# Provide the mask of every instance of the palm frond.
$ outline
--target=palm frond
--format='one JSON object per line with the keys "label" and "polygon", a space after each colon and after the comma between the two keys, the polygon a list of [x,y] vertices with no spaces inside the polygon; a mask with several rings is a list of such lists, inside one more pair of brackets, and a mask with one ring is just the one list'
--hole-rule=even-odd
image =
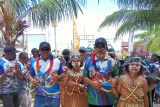
{"label": "palm frond", "polygon": [[59,21],[63,19],[70,18],[74,16],[78,17],[77,16],[77,14],[78,10],[82,11],[80,7],[80,2],[73,0],[46,0],[42,2],[37,5],[33,6],[30,12],[30,14],[33,20],[33,24],[38,26],[39,27],[43,26],[43,27],[47,25],[52,21],[50,20],[55,20]]}
{"label": "palm frond", "polygon": [[142,33],[137,34],[136,33],[135,38],[142,38],[143,39],[148,36],[152,37],[156,35],[159,35],[160,33],[160,27],[156,27],[156,28],[153,27],[148,29]]}
{"label": "palm frond", "polygon": [[159,41],[160,37],[159,33],[160,35],[160,28],[153,28],[149,29],[146,31],[142,33],[140,33],[136,35],[133,36],[139,39],[138,41],[142,41],[141,42],[146,44],[146,48],[152,52],[157,52],[155,51],[160,52],[159,45],[160,47],[160,42]]}
{"label": "palm frond", "polygon": [[153,25],[153,26],[157,24],[158,26],[160,22],[159,20],[160,14],[160,12],[157,10],[158,11],[154,10],[130,10],[122,9],[118,11],[117,11],[110,15],[106,17],[104,21],[100,24],[99,29],[100,29],[106,26],[115,25],[119,25],[131,19],[138,20],[136,21],[143,24],[144,22],[145,24],[148,23],[148,25]]}
{"label": "palm frond", "polygon": [[160,43],[159,39],[160,41],[160,36],[158,35],[155,36],[155,37],[151,39],[151,41],[147,44],[147,48],[152,52],[156,52],[154,51],[160,52],[160,47],[159,49]]}
{"label": "palm frond", "polygon": [[150,8],[154,9],[158,8],[160,5],[160,4],[159,0],[115,0],[120,8],[133,9],[152,9]]}
{"label": "palm frond", "polygon": [[31,21],[33,21],[33,25],[37,27],[43,27],[48,26],[51,21],[51,20],[55,20],[59,21],[63,19],[67,19],[73,17],[71,16],[76,16],[77,18],[77,13],[78,11],[82,12],[82,11],[81,7],[85,5],[86,1],[87,0],[11,0],[11,2],[7,4],[11,6],[8,7],[13,7],[16,11],[16,15],[19,20],[25,17],[27,16],[25,15],[29,15],[32,19]]}
{"label": "palm frond", "polygon": [[[129,11],[130,10],[122,9],[118,11],[117,11],[110,15],[106,17],[102,23],[100,24],[99,29],[99,31],[102,27],[103,28],[107,26],[114,25],[118,25],[123,22],[125,21],[126,17],[129,17]],[[127,12],[128,14],[126,14]]]}
{"label": "palm frond", "polygon": [[135,33],[134,38],[139,39],[143,39],[148,36],[151,36],[149,35],[145,32],[144,33],[136,34]]}
{"label": "palm frond", "polygon": [[160,19],[159,21],[160,13],[160,12],[155,10],[129,10],[123,9],[121,10],[120,10],[116,12],[111,15],[106,17],[104,21],[103,21],[99,27],[99,31],[100,30],[105,27],[108,26],[112,25],[119,26],[119,28],[117,32],[116,33],[115,39],[116,39],[120,36],[124,36],[122,35],[129,32],[129,30],[135,30],[133,31],[140,30],[145,30],[153,27],[154,28],[158,27],[160,24]]}
{"label": "palm frond", "polygon": [[[134,24],[132,23],[134,22],[128,21],[127,21],[121,25],[116,32],[114,40],[117,40],[119,37],[124,35],[125,34],[131,32],[129,31],[133,31],[133,27],[134,28],[136,28]],[[135,30],[136,29],[134,29],[134,30]]]}

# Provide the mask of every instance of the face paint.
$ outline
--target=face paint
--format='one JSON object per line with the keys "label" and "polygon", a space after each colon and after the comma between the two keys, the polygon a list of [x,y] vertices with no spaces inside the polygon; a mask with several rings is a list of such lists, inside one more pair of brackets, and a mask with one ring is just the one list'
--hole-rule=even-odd
{"label": "face paint", "polygon": [[134,72],[139,72],[141,67],[141,64],[136,62],[137,63],[133,62],[129,64],[129,71]]}
{"label": "face paint", "polygon": [[80,67],[80,62],[72,62],[72,66],[75,67]]}

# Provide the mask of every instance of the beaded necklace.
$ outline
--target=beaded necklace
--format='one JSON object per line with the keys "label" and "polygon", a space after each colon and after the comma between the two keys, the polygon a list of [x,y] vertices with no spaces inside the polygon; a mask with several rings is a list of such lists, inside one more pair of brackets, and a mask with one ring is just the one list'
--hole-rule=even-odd
{"label": "beaded necklace", "polygon": [[[82,70],[79,72],[73,72],[73,70],[69,70],[71,71],[68,71],[70,76],[76,77],[75,78],[75,83],[78,83],[78,81],[80,77],[81,75],[82,77]],[[76,87],[74,86],[71,92],[66,91],[68,90],[68,84],[65,89],[65,91],[68,95],[72,96],[70,95],[73,95],[73,93]],[[79,94],[83,94],[85,93],[80,91],[80,87],[82,87],[79,83],[79,87],[76,88],[78,88],[78,92]]]}
{"label": "beaded necklace", "polygon": [[[50,65],[48,69],[46,71],[47,74],[49,74],[53,66],[54,62],[53,58],[50,58]],[[38,56],[36,59],[36,72],[39,72],[40,68],[40,63],[39,65],[40,59]]]}
{"label": "beaded necklace", "polygon": [[82,76],[82,70],[79,71],[81,72],[75,72],[72,70],[70,70],[68,71],[70,75],[75,77],[78,76]]}

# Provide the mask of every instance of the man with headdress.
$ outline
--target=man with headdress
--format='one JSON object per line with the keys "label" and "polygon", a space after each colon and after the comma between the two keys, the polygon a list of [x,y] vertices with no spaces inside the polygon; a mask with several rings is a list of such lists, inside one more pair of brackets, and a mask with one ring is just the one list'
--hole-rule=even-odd
{"label": "man with headdress", "polygon": [[114,96],[112,92],[111,91],[110,83],[109,81],[110,75],[112,71],[112,61],[109,59],[108,58],[106,54],[107,50],[107,42],[104,38],[100,37],[102,38],[97,38],[95,41],[95,53],[96,53],[94,57],[90,58],[86,63],[85,68],[83,74],[85,82],[88,84],[87,91],[88,89],[88,101],[89,107],[102,107],[100,106],[108,107],[112,107],[114,103]]}
{"label": "man with headdress", "polygon": [[60,61],[51,54],[51,48],[49,43],[47,42],[41,42],[39,46],[40,56],[35,59],[37,60],[33,62],[30,69],[30,78],[29,78],[32,84],[35,85],[35,96],[34,107],[50,107],[48,106],[55,107],[59,107],[60,105],[60,94],[59,96],[60,91],[58,81],[58,76],[63,72],[62,67],[60,64]]}

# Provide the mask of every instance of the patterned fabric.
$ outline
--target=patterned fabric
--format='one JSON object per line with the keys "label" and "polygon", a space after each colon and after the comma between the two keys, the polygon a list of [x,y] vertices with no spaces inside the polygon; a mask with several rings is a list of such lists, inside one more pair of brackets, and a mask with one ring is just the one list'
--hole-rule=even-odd
{"label": "patterned fabric", "polygon": [[120,95],[121,95],[118,102],[117,107],[144,107],[144,94],[141,80],[142,76],[139,76],[135,82],[131,84],[130,82],[131,81],[127,79],[126,76],[127,75],[124,75],[120,77],[120,79],[119,83],[121,84]]}
{"label": "patterned fabric", "polygon": [[156,63],[152,63],[149,61],[145,61],[146,65],[147,66],[143,66],[152,73],[153,73],[156,68],[157,63],[156,65]]}
{"label": "patterned fabric", "polygon": [[0,97],[3,103],[3,107],[19,107],[19,94],[16,92],[14,93],[1,94]]}
{"label": "patterned fabric", "polygon": [[31,107],[32,101],[31,100],[31,96],[29,91],[22,91],[24,92],[20,92],[19,95],[19,104],[20,106],[18,107]]}
{"label": "patterned fabric", "polygon": [[[18,78],[19,87],[19,91],[27,91],[31,88],[30,87],[29,81],[27,76],[26,75],[24,79],[22,79]],[[24,74],[26,69],[27,69],[26,65],[24,65],[20,62],[19,61],[17,62],[18,68],[21,72],[23,74]]]}
{"label": "patterned fabric", "polygon": [[32,58],[34,57],[30,58],[28,62],[31,64],[36,60],[36,58]]}
{"label": "patterned fabric", "polygon": [[49,67],[50,65],[50,59],[54,57],[51,55],[48,59],[47,61],[44,61],[41,57],[39,61],[40,67],[40,69],[37,73],[36,68],[36,61],[32,63],[30,70],[30,74],[37,80],[42,84],[40,86],[36,86],[35,88],[35,92],[37,95],[49,97],[54,98],[59,98],[59,89],[60,91],[58,83],[56,82],[53,84],[50,83],[52,79],[51,73],[56,72],[59,74],[61,74],[63,72],[62,67],[60,64],[60,61],[56,58],[52,59],[54,60],[54,62],[53,66],[49,74],[46,73],[46,71]]}
{"label": "patterned fabric", "polygon": [[113,77],[120,75],[120,67],[121,65],[119,60],[116,60],[115,64],[114,64],[112,76]]}
{"label": "patterned fabric", "polygon": [[[73,72],[72,70],[68,70],[69,75],[68,77],[66,86],[63,88],[62,103],[61,101],[62,107],[68,107],[69,104],[69,107],[88,107],[87,96],[87,94],[85,86],[83,83],[84,83],[82,75],[84,74],[81,72]],[[76,84],[78,84],[78,86],[70,87],[68,83],[70,82],[68,81],[71,81],[75,83]]]}
{"label": "patterned fabric", "polygon": [[[9,73],[5,79],[0,85],[0,94],[4,94],[16,92],[18,91],[18,82],[17,78],[15,74],[14,75],[12,71],[11,73]],[[4,74],[9,67],[14,66],[15,62],[13,62],[9,61],[4,58],[0,59],[0,76]]]}
{"label": "patterned fabric", "polygon": [[[155,93],[159,95],[160,97],[160,81],[156,86],[156,88]],[[160,66],[158,66],[157,71],[157,76],[160,80]]]}
{"label": "patterned fabric", "polygon": [[159,82],[156,87],[155,93],[159,95],[160,97],[160,82]]}
{"label": "patterned fabric", "polygon": [[[96,60],[92,61],[93,58],[91,58],[87,61],[89,62],[86,62],[85,71],[84,69],[83,76],[85,77],[89,77],[91,80],[92,78],[91,76],[93,73],[96,78],[96,74],[99,73],[102,75],[107,75],[111,69],[112,65],[112,61],[110,60],[106,57],[103,61],[104,62],[102,62],[96,58],[94,59]],[[88,103],[94,105],[102,106],[107,105],[113,105],[115,100],[114,101],[114,96],[112,92],[107,92],[100,90],[98,90],[93,87],[89,85],[88,85],[87,89],[88,93]]]}
{"label": "patterned fabric", "polygon": [[90,58],[89,56],[86,56],[86,58],[84,62],[83,61],[83,66],[80,68],[84,71],[86,63],[86,61],[87,63]]}

